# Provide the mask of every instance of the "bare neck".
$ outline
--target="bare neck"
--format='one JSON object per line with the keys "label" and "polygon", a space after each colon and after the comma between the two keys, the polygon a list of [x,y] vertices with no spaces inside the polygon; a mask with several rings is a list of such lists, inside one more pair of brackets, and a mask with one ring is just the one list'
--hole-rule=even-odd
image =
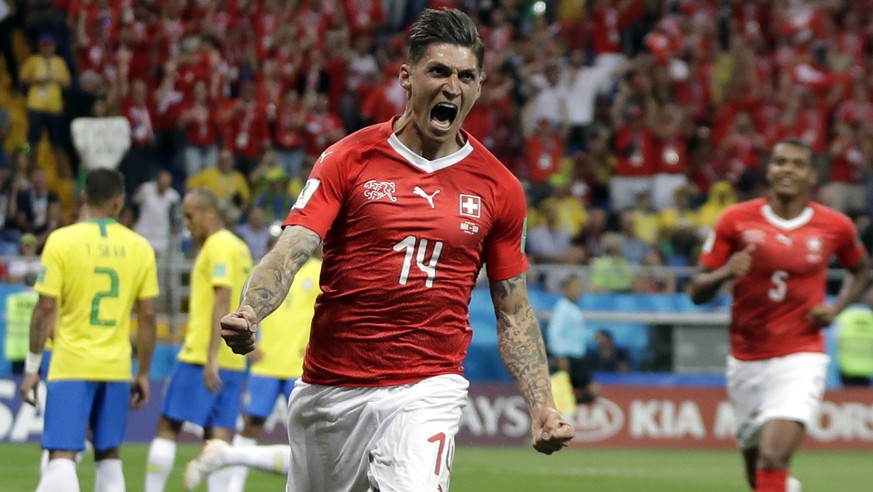
{"label": "bare neck", "polygon": [[789,220],[799,216],[807,206],[807,198],[804,196],[785,198],[774,195],[770,197],[768,202],[773,213],[783,219]]}
{"label": "bare neck", "polygon": [[428,141],[424,136],[422,132],[417,126],[413,117],[411,110],[407,109],[394,123],[393,128],[395,134],[400,141],[410,150],[416,154],[428,160],[435,160],[453,153],[459,150],[464,144],[463,139],[460,132],[442,142]]}

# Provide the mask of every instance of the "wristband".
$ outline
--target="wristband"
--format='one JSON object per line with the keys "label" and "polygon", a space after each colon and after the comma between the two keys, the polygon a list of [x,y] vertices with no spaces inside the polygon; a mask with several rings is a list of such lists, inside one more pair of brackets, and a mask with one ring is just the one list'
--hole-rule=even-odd
{"label": "wristband", "polygon": [[28,352],[25,361],[25,365],[24,370],[25,374],[37,374],[39,371],[41,365],[43,354],[39,353]]}

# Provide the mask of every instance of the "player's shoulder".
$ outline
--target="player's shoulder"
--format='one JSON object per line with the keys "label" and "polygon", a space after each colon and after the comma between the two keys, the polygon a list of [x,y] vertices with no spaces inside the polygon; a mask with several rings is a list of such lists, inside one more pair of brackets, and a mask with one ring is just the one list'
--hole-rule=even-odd
{"label": "player's shoulder", "polygon": [[731,221],[741,219],[762,217],[762,209],[766,206],[767,202],[765,198],[755,198],[752,199],[736,203],[725,208],[721,214],[720,219],[722,221]]}
{"label": "player's shoulder", "polygon": [[353,162],[357,161],[356,156],[381,144],[386,143],[392,132],[392,127],[390,122],[384,122],[364,127],[344,137],[324,150],[320,156],[316,159],[316,165],[325,162],[329,159],[336,160],[343,162]]}
{"label": "player's shoulder", "polygon": [[468,133],[464,132],[469,144],[473,149],[468,158],[479,161],[476,165],[481,165],[488,173],[494,175],[497,179],[514,181],[520,183],[516,176],[495,156],[480,142],[474,137]]}
{"label": "player's shoulder", "polygon": [[837,221],[847,223],[851,223],[852,219],[844,213],[838,210],[817,202],[809,201],[808,205],[814,212],[815,216],[828,221]]}

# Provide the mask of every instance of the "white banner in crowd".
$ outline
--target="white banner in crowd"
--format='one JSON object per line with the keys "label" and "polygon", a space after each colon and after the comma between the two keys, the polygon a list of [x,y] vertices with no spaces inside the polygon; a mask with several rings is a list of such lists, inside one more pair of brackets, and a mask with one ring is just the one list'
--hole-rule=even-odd
{"label": "white banner in crowd", "polygon": [[103,117],[99,118],[83,117],[74,119],[71,124],[71,132],[74,145],[78,152],[84,165],[87,169],[106,168],[116,169],[131,145],[129,121],[124,117]]}

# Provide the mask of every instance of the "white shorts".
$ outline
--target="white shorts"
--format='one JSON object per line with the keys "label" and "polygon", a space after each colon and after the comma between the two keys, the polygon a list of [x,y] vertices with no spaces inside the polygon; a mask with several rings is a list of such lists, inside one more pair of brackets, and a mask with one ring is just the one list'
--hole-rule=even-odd
{"label": "white shorts", "polygon": [[289,398],[287,427],[291,449],[291,457],[286,492],[397,492],[449,490],[449,474],[454,454],[454,440],[467,399],[468,381],[459,375],[441,375],[408,385],[368,388],[313,385],[298,381]]}
{"label": "white shorts", "polygon": [[728,392],[733,405],[736,423],[736,433],[739,445],[742,449],[757,447],[761,428],[769,420],[780,419],[797,421],[808,427],[817,414],[824,394],[826,373],[830,358],[824,353],[798,353],[769,359],[750,361],[743,361],[727,356],[727,378]]}

